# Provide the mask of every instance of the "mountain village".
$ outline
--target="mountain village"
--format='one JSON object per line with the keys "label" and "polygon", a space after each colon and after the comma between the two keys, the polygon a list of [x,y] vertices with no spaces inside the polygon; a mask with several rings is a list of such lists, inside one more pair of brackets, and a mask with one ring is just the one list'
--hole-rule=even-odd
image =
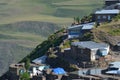
{"label": "mountain village", "polygon": [[[64,30],[62,33],[63,38],[61,39],[63,40],[62,43],[61,42],[59,46],[54,46],[54,43],[53,46],[55,47],[50,47],[46,54],[39,57],[31,61],[29,59],[25,62],[18,63],[12,64],[9,67],[9,72],[8,70],[9,75],[5,75],[8,77],[3,77],[3,79],[1,80],[120,80],[120,39],[114,42],[114,44],[116,45],[112,46],[108,43],[104,42],[99,42],[93,41],[90,39],[94,36],[90,35],[92,29],[99,27],[102,24],[106,22],[110,23],[114,17],[118,16],[120,13],[120,0],[105,0],[105,7],[102,9],[96,11],[91,15],[92,17],[88,20],[84,21],[82,19],[80,22],[79,18],[75,18],[74,21],[71,26],[68,27],[64,29]],[[54,63],[58,60],[62,61],[59,63]],[[67,68],[67,66],[72,67],[71,69]],[[27,76],[31,79],[26,79],[26,77]],[[58,57],[57,59],[54,59],[52,58],[57,57]],[[56,64],[58,65],[54,67],[52,67]],[[59,59],[60,56],[63,59]],[[67,62],[71,63],[69,64],[65,63]],[[21,75],[25,74],[26,76],[23,76]],[[65,68],[60,66],[65,66]],[[29,73],[29,75],[26,74]],[[62,63],[63,61],[63,65]]]}

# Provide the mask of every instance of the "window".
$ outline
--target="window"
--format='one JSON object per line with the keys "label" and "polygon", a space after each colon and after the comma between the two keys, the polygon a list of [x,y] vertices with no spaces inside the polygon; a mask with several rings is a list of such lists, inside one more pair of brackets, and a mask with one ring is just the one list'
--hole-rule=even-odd
{"label": "window", "polygon": [[100,19],[100,16],[97,16],[97,19]]}
{"label": "window", "polygon": [[108,16],[108,20],[111,20],[111,16],[109,14]]}
{"label": "window", "polygon": [[106,16],[103,16],[103,19],[106,19]]}
{"label": "window", "polygon": [[81,54],[83,54],[83,49],[81,49]]}

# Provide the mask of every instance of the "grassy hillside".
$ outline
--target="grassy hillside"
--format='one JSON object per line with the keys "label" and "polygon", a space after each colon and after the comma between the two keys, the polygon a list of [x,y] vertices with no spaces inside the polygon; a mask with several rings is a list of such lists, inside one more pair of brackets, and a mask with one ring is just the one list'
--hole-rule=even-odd
{"label": "grassy hillside", "polygon": [[[25,56],[31,52],[34,47],[46,39],[48,35],[49,35],[59,29],[61,29],[56,26],[58,25],[52,24],[53,23],[60,24],[68,24],[72,22],[73,21],[73,17],[78,16],[82,17],[83,16],[88,14],[95,10],[96,8],[99,8],[103,6],[103,0],[0,0],[0,71],[1,71],[0,75],[5,71],[7,70],[9,64],[13,62],[17,62],[23,58]],[[51,23],[48,22],[53,22]]]}
{"label": "grassy hillside", "polygon": [[94,38],[94,40],[100,42],[98,41],[106,42],[114,46],[115,45],[120,41],[120,19],[117,21],[113,21],[109,23],[105,23],[101,24],[102,25],[97,28],[93,30]]}
{"label": "grassy hillside", "polygon": [[19,61],[32,51],[38,44],[47,39],[48,35],[49,35],[56,31],[60,29],[61,28],[56,25],[51,23],[34,21],[24,21],[26,22],[21,22],[9,24],[0,25],[0,72],[1,70],[0,75],[8,69],[9,64],[13,63],[17,63]]}
{"label": "grassy hillside", "polygon": [[60,23],[65,24],[63,23],[68,23],[72,22],[74,16],[78,16],[83,17],[81,16],[87,15],[93,11],[97,8],[101,8],[103,5],[103,0],[0,0],[0,23],[13,23],[19,21],[27,21],[25,20],[38,21],[49,22]]}

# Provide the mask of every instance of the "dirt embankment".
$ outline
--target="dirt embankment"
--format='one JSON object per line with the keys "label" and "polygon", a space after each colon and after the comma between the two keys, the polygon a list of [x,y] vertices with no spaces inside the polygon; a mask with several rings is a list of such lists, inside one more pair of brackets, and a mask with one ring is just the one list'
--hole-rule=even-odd
{"label": "dirt embankment", "polygon": [[[120,31],[120,24],[115,24],[117,25],[111,25],[101,26],[97,28],[92,31],[94,36],[94,40],[100,42],[104,42],[108,43],[112,46],[116,45],[119,41],[120,43],[120,34],[119,36],[120,32],[119,29]],[[115,35],[113,35],[114,32]],[[112,34],[111,35],[111,33],[112,33]],[[117,34],[116,35],[116,33],[117,33]]]}
{"label": "dirt embankment", "polygon": [[94,38],[95,40],[108,43],[114,46],[115,45],[120,41],[120,36],[115,36],[109,35],[109,34],[102,31],[96,30],[98,31],[94,31],[93,35],[94,33]]}

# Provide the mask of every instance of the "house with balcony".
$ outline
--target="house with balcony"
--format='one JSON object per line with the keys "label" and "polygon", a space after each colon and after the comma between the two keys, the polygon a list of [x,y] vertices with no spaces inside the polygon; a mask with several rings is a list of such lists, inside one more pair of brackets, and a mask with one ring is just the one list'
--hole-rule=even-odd
{"label": "house with balcony", "polygon": [[110,21],[116,16],[120,13],[120,10],[117,9],[107,10],[102,9],[104,10],[99,10],[94,13],[95,15],[95,21],[100,23],[101,22],[109,22]]}
{"label": "house with balcony", "polygon": [[108,10],[102,9],[104,10],[99,10],[94,13],[95,19],[95,21],[100,23],[103,22],[109,22],[110,21],[116,16],[120,13],[120,10],[116,9]]}
{"label": "house with balcony", "polygon": [[71,47],[71,56],[73,56],[75,58],[79,59],[80,61],[84,61],[89,62],[94,61],[100,58],[100,57],[104,57],[108,55],[109,51],[109,45],[105,43],[99,43],[91,41],[84,41],[80,42],[72,42]]}

